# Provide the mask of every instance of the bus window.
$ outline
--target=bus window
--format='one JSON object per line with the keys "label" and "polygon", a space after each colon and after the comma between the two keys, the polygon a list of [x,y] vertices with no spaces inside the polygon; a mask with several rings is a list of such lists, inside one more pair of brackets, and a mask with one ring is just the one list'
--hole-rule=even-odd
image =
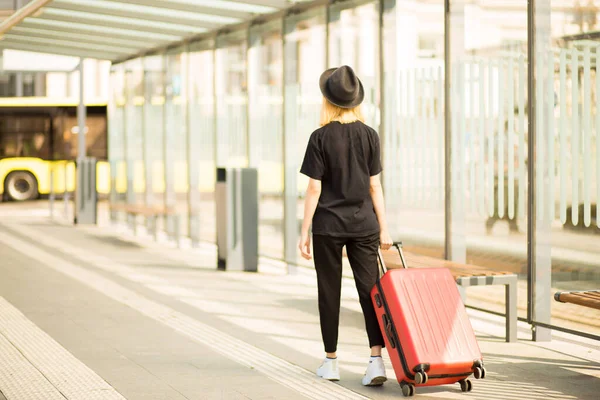
{"label": "bus window", "polygon": [[[106,115],[90,112],[88,107],[88,113],[86,117],[86,151],[88,157],[94,157],[100,160],[107,160],[107,128]],[[63,157],[69,159],[73,159],[77,158],[78,147],[79,129],[77,119],[75,115],[68,115],[63,119],[62,136],[62,140],[64,144],[63,148],[65,152]]]}
{"label": "bus window", "polygon": [[[0,157],[34,157],[46,160],[73,160],[77,158],[78,152],[78,125],[76,113],[76,107],[71,106],[67,107],[60,106],[56,107],[37,107],[14,109],[8,108],[0,109]],[[107,159],[107,129],[106,106],[92,106],[87,108],[86,125],[86,155],[103,161]]]}
{"label": "bus window", "polygon": [[0,116],[0,157],[29,157],[48,158],[50,154],[50,144],[48,138],[48,134],[50,127],[50,122],[48,118],[44,116]]}

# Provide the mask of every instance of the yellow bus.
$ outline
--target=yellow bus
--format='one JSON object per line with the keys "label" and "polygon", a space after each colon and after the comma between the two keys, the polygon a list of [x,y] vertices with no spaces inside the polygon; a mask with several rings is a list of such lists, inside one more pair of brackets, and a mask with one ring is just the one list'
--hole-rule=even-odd
{"label": "yellow bus", "polygon": [[[71,100],[58,101],[47,98],[21,97],[23,98],[0,98],[0,200],[25,201],[49,194],[52,189],[55,193],[72,192],[75,188],[75,160],[77,156],[78,130],[76,111],[78,102]],[[110,177],[107,159],[107,102],[91,102],[87,104],[86,137],[87,156],[98,158],[97,177],[97,189],[100,195],[107,195],[110,188]]]}

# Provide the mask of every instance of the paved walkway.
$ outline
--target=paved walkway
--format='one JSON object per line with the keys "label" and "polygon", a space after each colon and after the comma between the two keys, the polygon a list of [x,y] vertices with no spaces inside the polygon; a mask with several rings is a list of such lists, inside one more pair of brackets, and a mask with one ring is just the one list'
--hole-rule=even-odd
{"label": "paved walkway", "polygon": [[[311,270],[300,268],[287,275],[279,264],[262,259],[259,274],[216,271],[214,247],[178,250],[166,243],[155,243],[145,236],[135,238],[119,227],[73,227],[49,221],[42,213],[10,211],[11,204],[1,204],[0,209],[0,367],[0,392],[8,399],[304,399],[397,399],[403,397],[386,356],[390,381],[381,388],[365,388],[359,384],[368,356],[367,342],[355,289],[349,279],[344,280],[339,354],[342,378],[339,383],[324,382],[313,375],[322,354],[317,312],[315,275]],[[489,372],[486,380],[474,381],[474,392],[462,395],[458,386],[419,388],[417,399],[596,399],[600,388],[600,344],[560,334],[551,343],[537,344],[526,340],[530,335],[526,325],[520,325],[520,343],[503,343],[503,319],[469,310]]]}

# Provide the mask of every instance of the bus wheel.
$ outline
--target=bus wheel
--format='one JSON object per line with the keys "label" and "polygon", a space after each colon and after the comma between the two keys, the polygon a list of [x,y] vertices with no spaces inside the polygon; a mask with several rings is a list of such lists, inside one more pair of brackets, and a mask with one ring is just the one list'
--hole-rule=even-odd
{"label": "bus wheel", "polygon": [[38,183],[35,177],[31,173],[24,171],[16,171],[9,174],[5,182],[5,192],[11,200],[22,201],[32,200],[38,197]]}

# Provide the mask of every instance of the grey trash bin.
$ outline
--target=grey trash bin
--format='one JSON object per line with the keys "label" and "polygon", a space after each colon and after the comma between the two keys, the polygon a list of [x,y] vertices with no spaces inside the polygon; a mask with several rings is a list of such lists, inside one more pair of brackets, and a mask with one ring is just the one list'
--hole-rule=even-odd
{"label": "grey trash bin", "polygon": [[216,227],[218,254],[218,270],[232,270],[256,272],[258,268],[258,171],[254,168],[217,168],[216,175],[215,199],[216,207]]}
{"label": "grey trash bin", "polygon": [[97,224],[97,207],[98,197],[96,187],[96,172],[97,160],[94,158],[85,158],[83,159],[78,159],[76,163],[76,178],[77,176],[75,203],[76,204],[74,220],[75,224]]}

